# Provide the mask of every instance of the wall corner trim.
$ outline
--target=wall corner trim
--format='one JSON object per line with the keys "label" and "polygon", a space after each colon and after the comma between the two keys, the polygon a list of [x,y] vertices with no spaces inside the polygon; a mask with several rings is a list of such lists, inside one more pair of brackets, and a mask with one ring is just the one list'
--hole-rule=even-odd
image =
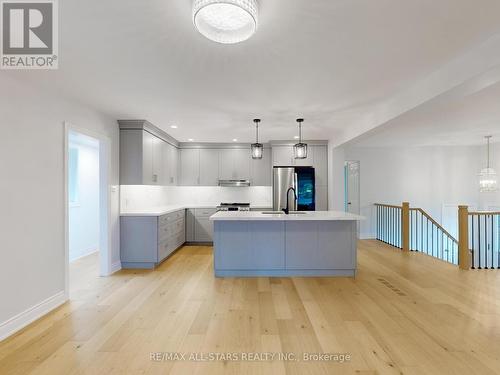
{"label": "wall corner trim", "polygon": [[20,313],[4,322],[0,323],[0,342],[22,329],[31,323],[45,315],[65,303],[67,299],[63,290],[35,305]]}
{"label": "wall corner trim", "polygon": [[110,275],[122,269],[121,261],[118,261],[111,264],[109,275]]}

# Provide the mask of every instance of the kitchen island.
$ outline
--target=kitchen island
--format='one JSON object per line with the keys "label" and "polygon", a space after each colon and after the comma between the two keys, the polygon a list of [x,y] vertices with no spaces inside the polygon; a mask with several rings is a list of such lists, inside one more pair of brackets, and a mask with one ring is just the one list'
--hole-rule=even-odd
{"label": "kitchen island", "polygon": [[361,216],[335,211],[292,212],[288,215],[277,212],[218,212],[210,217],[214,224],[214,265],[215,275],[221,277],[284,276],[356,276],[357,221],[362,220]]}

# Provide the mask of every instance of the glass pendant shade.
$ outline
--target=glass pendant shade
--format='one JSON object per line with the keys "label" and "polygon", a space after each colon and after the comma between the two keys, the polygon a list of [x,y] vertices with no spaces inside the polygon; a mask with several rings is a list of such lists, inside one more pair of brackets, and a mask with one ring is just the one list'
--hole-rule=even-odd
{"label": "glass pendant shade", "polygon": [[193,4],[193,22],[198,31],[207,38],[218,43],[231,44],[241,42],[251,37],[257,29],[258,21],[258,8],[256,0],[195,0]]}
{"label": "glass pendant shade", "polygon": [[497,175],[493,168],[485,168],[480,171],[479,178],[480,192],[494,192],[498,190],[498,184]]}
{"label": "glass pendant shade", "polygon": [[263,144],[259,143],[259,131],[258,133],[259,124],[261,120],[259,119],[254,119],[253,122],[255,123],[256,131],[256,143],[251,144],[251,151],[252,159],[262,159],[263,155]]}
{"label": "glass pendant shade", "polygon": [[498,182],[497,175],[494,169],[490,167],[490,142],[491,136],[486,136],[487,142],[487,164],[486,168],[483,168],[479,174],[479,188],[481,193],[494,192],[498,191]]}
{"label": "glass pendant shade", "polygon": [[303,143],[299,143],[294,145],[294,158],[297,159],[303,159],[307,158],[307,144]]}
{"label": "glass pendant shade", "polygon": [[297,159],[303,159],[307,158],[307,144],[303,143],[302,142],[302,134],[301,125],[304,120],[305,119],[298,119],[295,121],[297,121],[299,129],[299,143],[295,144],[294,147],[294,158]]}
{"label": "glass pendant shade", "polygon": [[251,147],[252,159],[262,159],[263,155],[263,145],[260,143],[254,143],[250,145],[252,146]]}

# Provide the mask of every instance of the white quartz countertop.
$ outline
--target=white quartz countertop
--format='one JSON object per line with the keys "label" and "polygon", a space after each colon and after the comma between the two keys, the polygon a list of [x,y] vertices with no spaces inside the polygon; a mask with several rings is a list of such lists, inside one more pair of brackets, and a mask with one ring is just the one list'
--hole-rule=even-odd
{"label": "white quartz countertop", "polygon": [[220,211],[210,217],[210,220],[215,221],[293,221],[356,221],[366,219],[362,216],[356,215],[339,211],[303,211],[304,213],[300,214],[290,213],[289,215],[283,214],[266,214],[261,211]]}
{"label": "white quartz countertop", "polygon": [[205,208],[213,208],[215,209],[217,205],[213,205],[205,204],[201,205],[191,204],[187,205],[185,204],[183,205],[175,205],[157,206],[149,208],[136,209],[128,210],[122,210],[119,216],[160,216],[184,209]]}
{"label": "white quartz countertop", "polygon": [[[173,205],[157,206],[148,208],[132,209],[125,209],[120,212],[120,216],[160,216],[164,215],[180,210],[186,209],[207,208],[211,208],[215,209],[219,204],[182,204],[184,205],[176,204],[178,205]],[[270,209],[265,206],[261,205],[250,206],[253,209]]]}

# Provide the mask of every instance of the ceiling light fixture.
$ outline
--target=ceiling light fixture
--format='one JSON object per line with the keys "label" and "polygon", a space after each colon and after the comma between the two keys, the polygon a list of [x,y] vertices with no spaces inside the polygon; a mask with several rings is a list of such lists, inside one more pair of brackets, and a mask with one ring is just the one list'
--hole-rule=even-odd
{"label": "ceiling light fixture", "polygon": [[189,142],[193,142],[194,140],[191,138],[188,139]]}
{"label": "ceiling light fixture", "polygon": [[238,140],[236,138],[231,141],[236,142],[238,141]]}
{"label": "ceiling light fixture", "polygon": [[486,136],[487,142],[487,164],[486,168],[483,168],[479,174],[479,178],[480,192],[484,193],[485,192],[496,192],[498,189],[497,179],[497,175],[494,169],[490,167],[490,140],[493,136]]}
{"label": "ceiling light fixture", "polygon": [[258,24],[258,5],[256,0],[194,0],[193,7],[193,22],[198,31],[207,38],[218,43],[231,44],[241,42],[251,37],[256,31]]}
{"label": "ceiling light fixture", "polygon": [[173,129],[177,129],[179,127],[176,125],[171,125],[170,127]]}
{"label": "ceiling light fixture", "polygon": [[299,132],[299,143],[295,144],[294,147],[294,158],[297,159],[303,159],[307,158],[307,144],[303,143],[302,142],[302,130],[301,126],[304,119],[300,118],[296,120],[298,124]]}
{"label": "ceiling light fixture", "polygon": [[262,159],[263,155],[263,146],[259,141],[259,134],[258,130],[259,124],[261,120],[259,119],[254,119],[253,122],[255,123],[256,129],[256,143],[251,144],[251,151],[252,159]]}

